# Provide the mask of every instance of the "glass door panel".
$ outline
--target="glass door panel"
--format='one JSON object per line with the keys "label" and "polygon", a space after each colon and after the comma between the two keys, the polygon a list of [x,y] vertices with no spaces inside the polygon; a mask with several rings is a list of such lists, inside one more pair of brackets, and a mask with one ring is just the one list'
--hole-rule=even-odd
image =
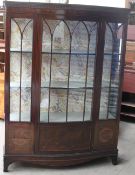
{"label": "glass door panel", "polygon": [[21,77],[22,75],[21,80],[21,86],[24,87],[30,87],[31,89],[31,85],[32,71],[32,53],[22,53],[22,65],[21,70],[22,68],[22,72]]}
{"label": "glass door panel", "polygon": [[94,22],[67,21],[53,20],[49,20],[43,19],[42,49],[41,79],[41,86],[40,109],[40,122],[57,122],[86,121],[91,121],[91,110],[93,89],[94,73],[95,56],[96,46],[96,38],[97,24]]}
{"label": "glass door panel", "polygon": [[50,92],[50,99],[49,114],[49,122],[66,122],[66,112],[67,96],[67,90],[63,89],[51,89]]}
{"label": "glass door panel", "polygon": [[48,114],[49,110],[49,89],[47,88],[41,88],[41,92],[40,105],[40,122],[43,122],[41,123],[45,122],[49,122],[49,118]]}
{"label": "glass door panel", "polygon": [[78,22],[73,31],[72,36],[72,53],[77,52],[79,55],[79,53],[82,54],[84,53],[85,54],[87,53],[88,47],[88,31],[86,27],[84,22]]}
{"label": "glass door panel", "polygon": [[10,121],[30,121],[31,119],[31,89],[32,69],[32,58],[33,28],[33,21],[32,19],[22,18],[14,18],[16,19],[11,19],[11,31],[10,52],[10,101]]}
{"label": "glass door panel", "polygon": [[42,54],[42,58],[41,71],[41,86],[42,88],[47,87],[49,87],[50,77],[50,68],[51,54]]}
{"label": "glass door panel", "polygon": [[112,23],[108,23],[106,27],[105,41],[104,54],[103,68],[102,81],[101,90],[100,107],[99,118],[100,120],[105,119],[115,119],[117,114],[117,110],[116,112],[118,102],[119,92],[119,82],[121,65],[121,55],[122,57],[121,48],[121,44],[122,42],[119,33],[120,29],[122,31],[121,25],[120,24]]}
{"label": "glass door panel", "polygon": [[71,56],[70,65],[70,73],[69,84],[69,88],[83,88],[85,87],[86,79],[86,72],[87,60],[87,56],[85,55],[73,55]]}
{"label": "glass door panel", "polygon": [[57,25],[55,29],[54,28],[53,39],[53,44],[52,48],[53,46],[53,50],[54,54],[56,52],[60,53],[58,52],[63,53],[69,53],[70,45],[70,35],[69,30],[67,26],[67,24],[62,21],[57,21]]}
{"label": "glass door panel", "polygon": [[68,103],[68,121],[83,121],[83,116],[84,106],[84,102],[85,90],[81,90],[76,89],[72,90],[69,90]]}
{"label": "glass door panel", "polygon": [[19,87],[20,85],[20,62],[21,58],[20,60],[21,56],[21,55],[22,54],[18,53],[11,52],[10,55],[10,87],[15,88],[15,87]]}
{"label": "glass door panel", "polygon": [[20,109],[19,111],[20,107],[20,88],[14,87],[16,88],[10,88],[10,121],[19,121],[20,119]]}
{"label": "glass door panel", "polygon": [[91,88],[92,89],[93,88],[94,78],[94,73],[95,59],[95,54],[91,55],[89,55],[88,60],[87,74],[87,88]]}
{"label": "glass door panel", "polygon": [[27,87],[26,88],[22,88],[21,91],[21,102],[20,100],[21,108],[21,115],[20,118],[21,116],[21,121],[30,121],[31,115],[31,88]]}
{"label": "glass door panel", "polygon": [[111,65],[111,61],[112,57],[109,55],[110,56],[104,56],[103,68],[102,79],[101,95],[100,104],[100,119],[103,118],[101,119],[106,119],[107,114],[108,110],[108,98],[110,97],[108,97],[110,82]]}
{"label": "glass door panel", "polygon": [[69,60],[69,55],[53,54],[52,57],[51,72],[51,87],[62,88],[67,88],[68,84],[68,72],[69,68],[68,64]]}
{"label": "glass door panel", "polygon": [[84,111],[84,121],[87,121],[92,120],[91,112],[92,108],[91,110],[92,102],[93,89],[87,89],[85,93],[86,93],[86,97],[83,97],[87,99],[84,99],[85,110]]}

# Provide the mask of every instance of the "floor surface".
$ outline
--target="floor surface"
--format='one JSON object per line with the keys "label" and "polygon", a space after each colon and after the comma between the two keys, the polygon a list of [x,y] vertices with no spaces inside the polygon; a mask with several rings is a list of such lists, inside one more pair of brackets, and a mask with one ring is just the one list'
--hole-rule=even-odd
{"label": "floor surface", "polygon": [[60,169],[54,169],[36,166],[14,163],[9,166],[9,172],[7,173],[3,173],[3,155],[4,135],[4,121],[0,121],[0,175],[6,174],[15,175],[70,175],[120,175],[135,175],[135,123],[123,122],[120,123],[120,128],[119,143],[118,147],[119,151],[119,164],[115,166],[113,165],[112,164],[110,159],[108,158],[100,159],[92,161],[87,164],[79,166],[66,168]]}

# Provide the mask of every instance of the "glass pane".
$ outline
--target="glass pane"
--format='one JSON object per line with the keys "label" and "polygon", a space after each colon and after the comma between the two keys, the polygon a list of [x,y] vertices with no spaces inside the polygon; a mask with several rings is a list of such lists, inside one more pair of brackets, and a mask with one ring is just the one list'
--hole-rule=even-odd
{"label": "glass pane", "polygon": [[12,53],[11,51],[10,56],[10,87],[20,87],[20,68],[21,54],[19,53]]}
{"label": "glass pane", "polygon": [[116,87],[120,86],[119,85],[119,78],[121,77],[119,77],[121,66],[120,65],[120,61],[112,61],[112,67],[111,80],[111,86]]}
{"label": "glass pane", "polygon": [[85,26],[81,21],[75,28],[72,36],[72,52],[83,53],[87,53],[88,47],[88,33]]}
{"label": "glass pane", "polygon": [[[40,121],[43,122],[66,122],[74,121],[91,121],[91,109],[93,88],[94,74],[94,67],[96,51],[96,40],[97,24],[94,22],[67,21],[51,20],[44,20],[43,25],[42,52],[41,80],[41,87],[47,87],[46,90],[41,88]],[[52,36],[52,52],[50,55],[51,49],[51,34]],[[84,89],[88,87],[90,89]],[[69,79],[69,84],[67,83]],[[47,113],[49,110],[49,115]]]}
{"label": "glass pane", "polygon": [[64,22],[60,22],[56,27],[53,35],[53,52],[69,52],[70,46],[70,38],[69,31],[65,23]]}
{"label": "glass pane", "polygon": [[85,24],[86,24],[90,34],[90,38],[89,49],[88,66],[87,81],[87,87],[93,87],[94,79],[94,70],[95,64],[96,48],[96,44],[97,38],[96,40],[97,34],[97,24],[94,22],[85,22]]}
{"label": "glass pane", "polygon": [[97,36],[97,24],[94,22],[87,22],[87,27],[89,31],[90,35],[90,41],[89,48],[89,52],[90,54],[94,54],[94,56],[96,52],[96,48]]}
{"label": "glass pane", "polygon": [[[10,99],[10,112],[11,112],[10,116],[10,120],[19,121],[30,121],[31,115],[31,90],[32,70],[32,57],[33,37],[33,21],[32,19],[22,18],[14,18],[16,19],[11,19],[11,41],[10,46],[11,44],[10,51],[10,87],[12,87],[10,93],[11,98]],[[13,99],[15,99],[14,103]]]}
{"label": "glass pane", "polygon": [[106,27],[105,40],[104,54],[110,54],[108,53],[112,54],[113,50],[113,34],[111,30],[111,27],[113,26],[107,25]]}
{"label": "glass pane", "polygon": [[53,32],[54,34],[54,32],[56,28],[58,24],[59,26],[60,20],[46,20],[46,22],[50,28],[52,34]]}
{"label": "glass pane", "polygon": [[76,88],[85,87],[86,75],[86,70],[87,60],[87,56],[85,55],[72,55],[70,63],[70,72],[69,87],[72,88]]}
{"label": "glass pane", "polygon": [[[31,111],[31,89],[29,88],[22,88],[21,91],[21,102],[20,99],[20,88],[10,88],[10,121],[30,121]],[[21,114],[20,111],[20,106],[21,108]]]}
{"label": "glass pane", "polygon": [[21,91],[21,121],[30,121],[31,111],[31,88],[22,88]]}
{"label": "glass pane", "polygon": [[51,87],[67,87],[68,83],[68,75],[69,69],[68,64],[69,66],[69,56],[67,55],[53,54],[52,57],[51,73]]}
{"label": "glass pane", "polygon": [[48,122],[48,113],[49,99],[49,89],[47,88],[41,88],[41,92],[40,107],[40,122]]}
{"label": "glass pane", "polygon": [[50,104],[49,117],[49,121],[52,122],[66,122],[66,114],[67,98],[67,90],[59,89],[50,89]]}
{"label": "glass pane", "polygon": [[113,31],[115,31],[114,34],[114,42],[113,47],[114,53],[112,57],[112,64],[111,81],[111,85],[109,94],[108,111],[108,119],[116,118],[117,116],[118,101],[119,93],[119,89],[120,73],[121,67],[120,63],[122,55],[122,50],[121,48],[122,44],[122,40],[121,40],[123,28],[121,24],[111,24],[112,26]]}
{"label": "glass pane", "polygon": [[20,87],[20,79],[21,81],[21,86],[24,87],[31,87],[32,70],[32,54],[30,53],[23,53],[22,56],[22,67],[21,76],[20,74],[21,54],[19,53],[15,53],[11,52],[10,55],[10,87]]}
{"label": "glass pane", "polygon": [[108,105],[109,111],[108,118],[111,119],[113,117],[114,118],[118,117],[116,116],[117,114],[117,110],[119,91],[119,85],[120,71],[121,65],[120,67],[120,62],[115,60],[115,61],[112,62],[112,67],[111,80],[111,84],[109,96],[109,101]]}
{"label": "glass pane", "polygon": [[100,108],[99,119],[107,119],[108,109],[108,99],[109,95],[108,97],[109,89],[108,87],[102,87],[101,90],[101,95],[100,104]]}
{"label": "glass pane", "polygon": [[70,21],[66,20],[66,22],[70,30],[70,32],[72,35],[74,31],[79,22],[80,21]]}
{"label": "glass pane", "polygon": [[[68,103],[68,121],[83,121],[84,104],[84,100],[85,90],[81,90],[75,89],[77,90],[69,90]],[[87,116],[87,111],[86,114]]]}
{"label": "glass pane", "polygon": [[108,105],[109,91],[110,83],[111,79],[110,81],[111,76],[110,78],[111,70],[112,56],[111,56],[107,55],[109,56],[104,56],[103,68],[102,81],[101,95],[100,104],[100,109],[99,118],[102,119],[106,119],[107,117],[108,109]]}
{"label": "glass pane", "polygon": [[51,55],[49,54],[42,54],[42,58],[41,71],[41,87],[49,87],[50,77],[50,67]]}
{"label": "glass pane", "polygon": [[110,28],[111,27],[107,25],[106,28],[105,39],[104,54],[103,67],[102,80],[101,91],[100,104],[99,119],[107,119],[108,117],[108,107],[109,93],[111,78],[112,59],[113,45],[113,34]]}
{"label": "glass pane", "polygon": [[94,78],[94,73],[95,59],[95,55],[89,55],[88,60],[88,64],[87,77],[87,87],[89,87],[93,88]]}
{"label": "glass pane", "polygon": [[116,118],[117,116],[116,117],[117,109],[117,101],[119,93],[118,89],[119,91],[119,89],[115,87],[111,87],[110,90],[109,98],[108,107],[108,119]]}
{"label": "glass pane", "polygon": [[102,79],[102,87],[104,87],[108,88],[110,84],[111,73],[112,63],[112,56],[104,56],[103,68]]}
{"label": "glass pane", "polygon": [[10,88],[10,121],[19,121],[19,116],[20,102],[20,88]]}
{"label": "glass pane", "polygon": [[21,38],[20,27],[19,29],[18,25],[15,20],[11,19],[11,37],[10,46],[10,50],[14,50],[19,51],[21,50]]}
{"label": "glass pane", "polygon": [[118,92],[119,86],[119,81],[120,65],[120,61],[121,55],[119,54],[121,51],[121,42],[117,35],[118,33],[119,25],[114,23],[109,23],[106,28],[105,42],[104,55],[105,53],[103,64],[102,84],[101,92],[100,107],[100,111],[99,118],[102,119],[114,119],[118,116],[116,116],[117,108],[117,102],[119,94],[119,90]]}
{"label": "glass pane", "polygon": [[22,56],[22,70],[21,85],[23,87],[31,87],[32,72],[32,54],[30,53],[23,53]]}
{"label": "glass pane", "polygon": [[49,32],[51,32],[46,22],[47,21],[43,21],[43,26],[42,41],[42,52],[51,52],[51,33]]}
{"label": "glass pane", "polygon": [[[11,19],[11,46],[10,50],[13,51],[21,51],[21,46],[23,51],[32,51],[32,46],[33,30],[33,21],[31,19],[23,18],[14,18],[16,19]],[[22,38],[22,42],[21,40]]]}
{"label": "glass pane", "polygon": [[[31,19],[27,19],[22,23],[24,23],[25,27],[23,31],[22,46],[22,51],[27,51],[31,52],[32,51],[33,43],[32,45],[33,41],[33,21]],[[23,21],[23,19],[21,20]]]}
{"label": "glass pane", "polygon": [[86,91],[86,95],[85,108],[85,113],[84,120],[87,121],[91,120],[91,112],[92,102],[92,98],[93,90],[91,89],[89,90],[88,88]]}

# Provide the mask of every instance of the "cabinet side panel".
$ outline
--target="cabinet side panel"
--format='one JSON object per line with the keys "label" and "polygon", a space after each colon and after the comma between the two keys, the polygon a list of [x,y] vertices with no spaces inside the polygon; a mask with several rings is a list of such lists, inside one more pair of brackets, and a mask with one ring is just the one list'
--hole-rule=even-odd
{"label": "cabinet side panel", "polygon": [[91,136],[91,129],[92,125],[89,123],[71,123],[67,124],[41,124],[40,127],[39,148],[39,152],[62,152],[83,151],[90,150]]}
{"label": "cabinet side panel", "polygon": [[[20,154],[24,153],[25,154],[29,154],[33,152],[33,135],[34,131],[33,129],[33,125],[28,123],[8,123],[6,127],[8,131],[7,134],[7,145],[6,145],[7,149],[5,150],[7,150],[7,154]],[[8,145],[8,148],[7,146]]]}

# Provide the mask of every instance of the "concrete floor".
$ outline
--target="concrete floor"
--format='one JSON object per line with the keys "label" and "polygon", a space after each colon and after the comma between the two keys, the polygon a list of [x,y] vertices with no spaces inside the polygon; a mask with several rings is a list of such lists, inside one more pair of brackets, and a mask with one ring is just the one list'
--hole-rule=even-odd
{"label": "concrete floor", "polygon": [[[135,175],[135,123],[120,122],[120,132],[118,150],[119,148],[119,164],[116,166],[112,165],[111,160],[106,158],[105,159],[95,160],[87,164],[79,166],[66,168],[62,169],[57,169],[45,168],[37,166],[28,165],[20,164],[15,163],[9,166],[9,171],[7,174],[16,175],[67,175],[67,174],[74,175]],[[3,160],[2,162],[3,156],[4,135],[4,122],[0,120],[0,175],[6,174],[5,173],[3,173]]]}

